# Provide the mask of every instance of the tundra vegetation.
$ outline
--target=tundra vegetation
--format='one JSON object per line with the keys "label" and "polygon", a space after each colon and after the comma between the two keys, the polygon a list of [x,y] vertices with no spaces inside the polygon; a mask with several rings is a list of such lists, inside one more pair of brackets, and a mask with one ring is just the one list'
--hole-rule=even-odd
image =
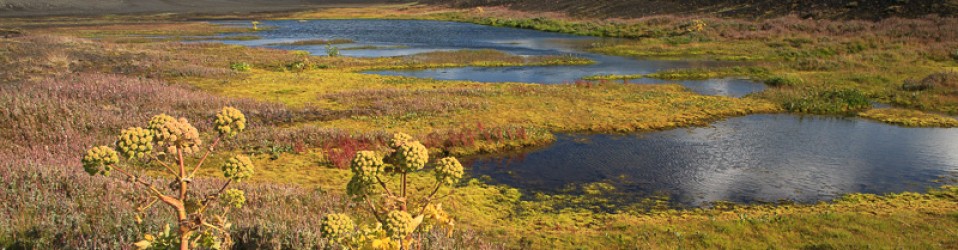
{"label": "tundra vegetation", "polygon": [[[457,184],[463,176],[464,170],[460,162],[454,157],[443,158],[432,164],[436,187],[425,190],[429,193],[417,197],[412,194],[413,188],[407,176],[421,170],[427,165],[429,156],[427,148],[418,141],[414,141],[410,135],[400,133],[394,135],[388,144],[391,152],[385,155],[372,151],[363,151],[357,152],[350,165],[353,175],[346,187],[346,193],[351,199],[364,205],[367,212],[371,213],[377,224],[373,227],[364,227],[357,232],[351,218],[345,214],[327,214],[320,227],[324,237],[347,248],[390,249],[410,249],[414,242],[413,233],[421,230],[427,231],[435,225],[445,228],[451,233],[455,224],[451,217],[443,210],[440,203],[434,203],[441,187]],[[395,177],[395,184],[389,181],[390,177]]]}
{"label": "tundra vegetation", "polygon": [[[856,115],[905,126],[952,126],[958,101],[951,71],[958,70],[955,54],[958,21],[950,18],[888,19],[879,22],[810,20],[787,17],[755,21],[750,20],[666,16],[606,21],[576,19],[556,14],[533,14],[495,8],[455,10],[403,5],[287,14],[286,18],[408,18],[449,20],[593,35],[643,38],[592,44],[591,51],[617,55],[665,58],[685,57],[748,61],[752,66],[663,72],[654,77],[669,79],[738,76],[769,82],[769,90],[741,98],[696,95],[676,84],[642,85],[585,82],[551,85],[512,83],[492,84],[359,74],[362,70],[478,66],[577,64],[587,61],[567,56],[521,58],[494,51],[455,51],[386,58],[317,57],[306,53],[208,43],[179,43],[177,38],[251,30],[174,20],[166,16],[81,18],[5,19],[0,28],[7,31],[0,45],[0,139],[0,248],[125,249],[144,240],[151,244],[202,242],[228,239],[226,234],[206,238],[205,233],[224,233],[212,227],[182,228],[184,221],[158,209],[137,210],[145,183],[188,183],[187,196],[178,200],[206,199],[226,184],[246,194],[240,208],[238,191],[224,191],[209,203],[225,201],[208,224],[224,229],[217,217],[232,223],[226,231],[234,249],[306,249],[367,246],[433,248],[737,248],[958,248],[958,188],[945,186],[924,192],[881,195],[851,194],[821,204],[711,204],[702,208],[677,208],[657,197],[622,205],[609,199],[621,191],[604,182],[579,186],[583,194],[528,194],[507,186],[487,184],[481,177],[457,177],[459,167],[448,157],[507,151],[550,143],[555,132],[633,132],[703,125],[727,117],[758,113],[783,112]],[[202,164],[216,166],[258,166],[246,182],[236,183],[220,169],[201,168],[186,175],[177,175],[175,157],[165,156],[150,128],[128,130],[127,149],[91,148],[95,145],[116,145],[114,134],[160,113],[199,122],[217,116],[213,111],[226,105],[243,111],[249,128],[230,140],[220,141],[220,154],[211,154]],[[142,152],[148,158],[110,166],[111,172],[133,165],[142,166],[133,183],[85,173],[81,165],[102,173],[123,154]],[[415,147],[416,163],[439,158],[431,172],[402,167],[409,159],[395,156],[405,144],[393,139],[399,131],[421,139]],[[219,131],[216,122],[191,124],[198,131]],[[144,141],[155,141],[153,152],[130,146]],[[894,109],[871,109],[872,101],[894,105]],[[200,141],[215,141],[219,133],[195,136]],[[186,153],[182,162],[198,163],[202,158]],[[441,209],[426,197],[443,197]],[[229,156],[246,154],[249,161]]]}
{"label": "tundra vegetation", "polygon": [[[134,187],[141,188],[146,195],[133,198],[144,202],[136,207],[138,211],[146,210],[158,203],[168,206],[176,215],[177,229],[175,233],[170,233],[168,226],[164,231],[157,234],[145,234],[142,240],[134,244],[140,249],[169,249],[177,247],[184,250],[199,247],[218,249],[232,245],[229,230],[231,225],[225,216],[231,207],[241,208],[245,202],[245,196],[242,190],[226,188],[233,182],[239,182],[252,176],[255,168],[249,158],[243,155],[234,156],[225,162],[222,167],[223,176],[228,179],[222,187],[205,195],[191,194],[189,188],[194,176],[222,139],[233,137],[246,128],[246,116],[236,109],[231,107],[226,107],[216,114],[213,126],[218,134],[211,146],[204,148],[199,131],[184,118],[176,118],[162,114],[153,117],[146,127],[132,127],[123,130],[114,143],[116,147],[98,146],[90,148],[81,160],[84,170],[91,175],[110,176],[112,172],[120,172],[125,180]],[[167,189],[175,194],[164,193],[153,181],[146,180],[132,168],[142,168],[149,165],[162,166],[164,174],[172,176],[174,180],[167,185]],[[203,154],[197,162],[188,162],[186,157],[193,154]],[[210,215],[215,208],[220,203],[222,210],[220,214]],[[137,213],[137,221],[142,220]],[[120,158],[126,160],[121,164]]]}

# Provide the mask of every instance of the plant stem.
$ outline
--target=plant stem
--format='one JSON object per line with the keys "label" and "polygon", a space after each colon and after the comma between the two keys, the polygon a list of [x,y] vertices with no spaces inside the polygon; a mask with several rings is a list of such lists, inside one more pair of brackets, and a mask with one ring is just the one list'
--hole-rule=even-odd
{"label": "plant stem", "polygon": [[179,205],[174,207],[177,211],[179,221],[180,245],[180,250],[189,250],[189,237],[192,231],[192,229],[187,225],[188,215],[182,202],[187,199],[187,192],[186,171],[184,159],[181,147],[176,147],[179,163],[179,173],[178,180],[180,183],[180,194]]}
{"label": "plant stem", "polygon": [[150,184],[131,174],[118,167],[114,167],[114,169],[122,173],[130,178],[135,180],[137,184],[138,183],[139,183],[150,190],[152,192],[158,197],[163,196],[163,194],[156,189]]}
{"label": "plant stem", "polygon": [[407,177],[405,172],[403,172],[402,175],[402,180],[401,184],[402,188],[401,193],[403,199],[402,200],[402,208],[401,206],[402,211],[408,211],[407,208],[406,191],[407,183]]}
{"label": "plant stem", "polygon": [[428,195],[424,203],[419,214],[423,214],[426,208],[431,202],[433,199],[433,198],[438,192],[442,185],[441,181],[439,184],[438,182],[436,187],[429,196]]}
{"label": "plant stem", "polygon": [[176,175],[176,171],[167,164],[161,161],[154,155],[150,154],[150,157],[168,170],[171,174],[175,176]]}
{"label": "plant stem", "polygon": [[376,176],[376,178],[379,183],[386,193],[386,194],[390,196],[394,196],[388,188],[384,181],[383,181],[378,177],[380,176]]}
{"label": "plant stem", "polygon": [[180,147],[176,147],[179,160],[179,167],[180,173],[178,177],[178,181],[180,182],[180,199],[181,201],[185,201],[187,197],[186,198],[187,192],[187,184],[185,179],[186,177],[186,173],[183,155],[182,153],[182,149]]}
{"label": "plant stem", "polygon": [[386,222],[384,221],[376,210],[376,209],[375,205],[371,202],[368,196],[369,195],[364,195],[365,197],[364,201],[365,200],[369,207],[370,211],[379,222],[385,224]]}
{"label": "plant stem", "polygon": [[202,205],[200,209],[199,208],[199,213],[203,213],[208,206],[211,201],[216,197],[217,197],[224,192],[227,187],[231,184],[232,180],[233,179],[229,179],[217,192],[211,195],[207,196],[205,200],[201,203]]}
{"label": "plant stem", "polygon": [[216,138],[212,144],[208,149],[208,150],[200,160],[198,163],[191,172],[189,176],[191,177],[195,175],[198,170],[211,153],[215,150],[215,148],[221,140],[223,136],[221,135]]}
{"label": "plant stem", "polygon": [[180,246],[180,250],[189,250],[189,240],[188,242],[189,236],[189,232],[185,232],[187,233],[182,233],[180,237],[181,244]]}

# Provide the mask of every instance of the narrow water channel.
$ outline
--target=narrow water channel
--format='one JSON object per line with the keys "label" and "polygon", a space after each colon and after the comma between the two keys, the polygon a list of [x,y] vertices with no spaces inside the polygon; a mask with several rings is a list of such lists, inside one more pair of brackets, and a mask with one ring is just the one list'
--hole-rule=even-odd
{"label": "narrow water channel", "polygon": [[[645,74],[674,69],[741,65],[741,63],[697,60],[645,60],[596,54],[584,51],[584,46],[600,40],[596,38],[529,30],[494,27],[452,22],[407,20],[313,20],[304,22],[290,21],[266,21],[261,24],[276,28],[256,33],[263,39],[247,41],[223,41],[230,44],[308,51],[316,55],[327,55],[326,45],[276,45],[282,43],[316,39],[349,39],[356,43],[335,45],[343,56],[364,57],[400,56],[435,51],[446,51],[466,49],[492,49],[519,55],[573,55],[590,59],[597,63],[589,65],[526,67],[471,67],[389,71],[372,71],[366,73],[373,74],[403,76],[444,80],[466,80],[482,82],[517,82],[551,84],[570,83],[587,76],[613,74]],[[667,81],[652,79],[635,79],[628,82],[642,84],[679,83],[700,94],[740,97],[746,94],[764,90],[764,84],[742,79],[718,79],[683,81]],[[248,25],[246,21],[218,22],[227,25]],[[372,48],[368,49],[352,49],[348,48]]]}

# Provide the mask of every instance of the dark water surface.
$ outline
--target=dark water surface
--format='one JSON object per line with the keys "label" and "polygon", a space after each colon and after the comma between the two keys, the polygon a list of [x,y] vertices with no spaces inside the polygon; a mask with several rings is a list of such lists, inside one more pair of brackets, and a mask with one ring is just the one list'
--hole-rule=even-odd
{"label": "dark water surface", "polygon": [[[489,82],[569,83],[590,75],[607,74],[646,74],[665,70],[702,67],[731,66],[740,63],[693,60],[641,60],[623,57],[601,55],[582,51],[582,47],[601,40],[597,38],[521,29],[505,28],[453,22],[409,20],[312,20],[304,22],[290,21],[264,21],[263,25],[276,27],[256,34],[264,39],[249,41],[223,41],[232,44],[308,51],[316,55],[327,55],[326,45],[312,45],[298,46],[273,44],[315,39],[350,39],[356,43],[335,45],[343,56],[362,57],[378,57],[407,55],[435,51],[447,51],[465,49],[494,49],[518,55],[565,55],[570,54],[591,59],[598,63],[590,65],[551,66],[533,67],[472,67],[398,71],[373,71],[367,73],[373,74],[406,76],[447,80],[466,80]],[[636,79],[628,82],[637,83],[679,83],[701,94],[741,97],[746,94],[763,90],[764,84],[742,79],[723,79],[684,81],[666,81],[650,79]],[[230,25],[249,25],[247,21],[219,22]],[[348,49],[375,45],[376,49]]]}
{"label": "dark water surface", "polygon": [[845,193],[858,192],[882,194],[890,192],[921,191],[940,185],[934,181],[943,176],[953,175],[958,169],[958,129],[926,129],[904,128],[858,119],[819,117],[784,115],[752,115],[715,123],[712,127],[674,130],[633,135],[560,135],[554,145],[518,156],[486,157],[473,160],[472,176],[488,175],[495,182],[514,186],[527,191],[553,193],[571,185],[599,182],[611,183],[621,190],[643,194],[667,194],[678,204],[697,205],[712,201],[747,202],[789,200],[808,202],[833,199]]}
{"label": "dark water surface", "polygon": [[[715,123],[712,127],[674,130],[633,135],[560,135],[556,143],[521,155],[480,157],[472,160],[471,176],[489,176],[492,182],[506,184],[531,192],[557,193],[569,187],[598,182],[612,183],[620,191],[635,194],[639,197],[655,194],[666,194],[677,204],[696,205],[712,201],[749,202],[787,200],[806,202],[832,199],[844,193],[859,192],[882,194],[890,192],[919,191],[942,185],[935,180],[958,174],[958,130],[904,128],[860,119],[779,115],[750,115]],[[226,41],[227,43],[308,51],[325,56],[325,46],[292,46],[267,44],[313,39],[351,38],[356,44],[336,45],[340,47],[379,46],[387,49],[341,50],[344,56],[374,57],[406,55],[439,50],[477,49],[496,49],[520,55],[544,55],[573,54],[596,60],[598,64],[579,66],[483,68],[474,67],[403,71],[382,71],[369,73],[444,79],[504,82],[562,83],[597,74],[641,74],[670,69],[728,65],[720,62],[642,60],[585,53],[579,48],[598,39],[544,32],[435,21],[358,20],[268,21],[262,22],[277,29],[258,33],[266,39],[251,41]],[[700,94],[740,96],[764,89],[764,85],[740,79],[714,79],[678,82]],[[638,78],[629,82],[662,83],[667,81]],[[225,24],[248,25],[244,20]]]}

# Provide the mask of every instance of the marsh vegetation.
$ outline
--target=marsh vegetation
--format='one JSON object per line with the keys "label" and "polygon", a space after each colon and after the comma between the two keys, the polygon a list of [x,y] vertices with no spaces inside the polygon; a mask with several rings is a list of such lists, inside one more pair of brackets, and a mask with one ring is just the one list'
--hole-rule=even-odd
{"label": "marsh vegetation", "polygon": [[[161,16],[4,19],[0,29],[17,31],[0,38],[0,128],[0,221],[0,248],[127,248],[149,235],[164,235],[164,226],[183,223],[160,208],[134,212],[143,195],[132,191],[133,184],[83,173],[83,155],[94,145],[116,145],[114,135],[162,113],[192,121],[211,121],[225,105],[241,110],[248,128],[231,140],[223,141],[209,158],[186,156],[183,161],[219,166],[254,165],[256,173],[234,187],[245,192],[243,207],[230,207],[228,235],[234,249],[312,249],[379,241],[379,246],[419,248],[717,248],[756,247],[810,248],[955,247],[958,221],[958,189],[947,186],[955,145],[946,143],[913,156],[944,160],[933,171],[921,172],[921,186],[877,191],[866,189],[806,200],[798,199],[769,203],[733,203],[727,198],[675,202],[669,194],[630,191],[631,178],[610,174],[543,192],[528,188],[538,183],[503,182],[509,178],[553,174],[563,178],[579,176],[556,167],[499,169],[484,177],[482,159],[489,154],[510,154],[568,142],[565,133],[679,133],[738,116],[781,112],[800,127],[802,123],[790,114],[819,114],[854,123],[848,129],[870,126],[876,131],[890,131],[891,125],[853,120],[863,118],[906,127],[954,127],[958,103],[954,80],[957,19],[935,17],[870,21],[805,20],[793,17],[752,20],[665,16],[605,22],[492,8],[481,11],[403,5],[284,14],[283,18],[392,18],[445,20],[628,39],[598,40],[578,49],[607,56],[624,56],[664,62],[693,59],[745,62],[749,64],[671,68],[631,74],[605,74],[549,84],[431,79],[373,74],[369,71],[541,66],[588,67],[602,61],[566,51],[533,55],[466,46],[383,57],[354,57],[309,51],[310,44],[267,45],[273,28],[251,33],[252,27],[171,20]],[[671,81],[737,77],[765,83],[768,87],[744,96],[703,95],[677,83],[632,84],[650,78]],[[218,190],[227,182],[221,169],[199,168],[190,179],[190,190]],[[185,183],[183,176],[170,178],[160,163],[140,168],[136,179],[152,183]],[[238,33],[259,38],[197,43],[173,37],[217,36]],[[358,194],[354,179],[358,176],[384,190]],[[476,169],[465,160],[462,179],[458,179],[459,167],[446,157],[480,158]],[[393,138],[399,131],[418,139],[414,151]],[[215,122],[193,122],[198,131],[215,131],[224,126]],[[397,51],[412,46],[400,43],[360,45]],[[426,200],[404,195],[380,195],[398,190],[428,195]],[[606,165],[642,164],[638,159],[613,157],[621,162]],[[430,172],[419,158],[441,159]],[[198,134],[197,141],[215,141],[218,133]],[[915,132],[913,137],[950,135],[946,132]],[[426,216],[435,220],[417,227],[408,226]],[[400,170],[411,154],[416,167]],[[442,207],[430,206],[432,197],[442,198]],[[318,37],[321,46],[331,44],[332,37]],[[368,201],[376,202],[372,211],[362,212]],[[236,154],[249,156],[248,161],[231,159]],[[873,108],[875,103],[895,106],[891,108]],[[903,182],[893,175],[888,182]]]}

